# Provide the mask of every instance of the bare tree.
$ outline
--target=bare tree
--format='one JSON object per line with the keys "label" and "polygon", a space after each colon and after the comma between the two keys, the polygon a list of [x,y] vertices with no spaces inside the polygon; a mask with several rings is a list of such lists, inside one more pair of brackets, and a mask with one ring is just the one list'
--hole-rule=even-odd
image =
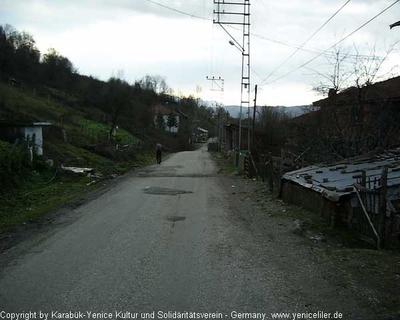
{"label": "bare tree", "polygon": [[[281,147],[286,143],[288,135],[288,129],[287,124],[290,117],[285,111],[284,109],[277,107],[264,106],[257,109],[256,124],[256,131],[260,132],[260,137],[259,141],[255,141],[258,148],[274,151],[280,150]],[[277,150],[272,150],[275,148]]]}
{"label": "bare tree", "polygon": [[[304,143],[319,147],[314,151],[322,153],[328,150],[336,158],[352,156],[367,152],[378,147],[386,147],[390,140],[389,136],[399,129],[397,113],[393,113],[392,109],[385,100],[379,98],[385,94],[379,85],[374,85],[378,79],[388,78],[389,74],[382,71],[382,67],[397,43],[389,47],[384,56],[378,56],[374,45],[367,56],[363,55],[354,47],[355,54],[350,54],[350,52],[342,53],[341,48],[337,48],[334,56],[328,56],[327,60],[332,72],[325,74],[321,72],[315,71],[318,76],[322,79],[318,85],[314,87],[317,92],[327,94],[328,98],[320,101],[320,109],[318,116],[318,123],[313,132]],[[387,115],[392,112],[392,116]]]}
{"label": "bare tree", "polygon": [[158,94],[163,94],[167,93],[169,89],[167,85],[166,80],[165,78],[158,75],[153,76],[149,75],[147,75],[139,81],[140,85],[143,89],[150,90],[151,90]]}
{"label": "bare tree", "polygon": [[109,133],[110,139],[114,135],[118,119],[123,110],[125,110],[130,106],[131,102],[132,93],[131,86],[125,81],[118,78],[110,78],[108,82],[106,97],[107,102],[108,106],[108,110],[111,114],[112,118],[112,122]]}
{"label": "bare tree", "polygon": [[339,46],[335,48],[334,54],[325,55],[328,67],[331,71],[328,73],[324,73],[314,69],[309,69],[313,71],[321,80],[317,85],[313,87],[313,90],[326,96],[329,94],[329,91],[333,90],[337,92],[350,86],[351,81],[350,79],[353,75],[351,68],[348,68],[349,52],[343,52],[343,49]]}

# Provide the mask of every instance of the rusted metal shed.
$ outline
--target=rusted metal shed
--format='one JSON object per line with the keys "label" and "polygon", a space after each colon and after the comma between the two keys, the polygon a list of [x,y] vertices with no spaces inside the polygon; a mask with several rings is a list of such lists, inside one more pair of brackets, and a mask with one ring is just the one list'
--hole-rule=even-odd
{"label": "rusted metal shed", "polygon": [[280,195],[284,201],[300,206],[324,216],[331,221],[332,225],[345,225],[350,226],[354,221],[355,210],[360,207],[361,200],[357,190],[357,186],[362,189],[368,189],[362,187],[362,179],[368,178],[368,188],[371,194],[362,206],[369,207],[370,221],[378,220],[382,203],[377,198],[383,185],[382,169],[387,168],[387,175],[385,179],[385,210],[384,215],[389,219],[399,218],[400,186],[400,149],[396,149],[377,154],[356,157],[339,162],[326,165],[314,165],[284,174],[281,183]]}

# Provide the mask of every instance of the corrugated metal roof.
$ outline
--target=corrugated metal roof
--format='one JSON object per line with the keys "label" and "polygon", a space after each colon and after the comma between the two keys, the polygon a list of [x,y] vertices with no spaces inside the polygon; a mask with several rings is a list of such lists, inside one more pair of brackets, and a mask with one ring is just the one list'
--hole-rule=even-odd
{"label": "corrugated metal roof", "polygon": [[205,133],[208,133],[208,130],[204,129],[200,127],[198,127],[197,130]]}
{"label": "corrugated metal roof", "polygon": [[38,122],[20,121],[14,121],[16,122],[4,123],[0,123],[0,127],[10,128],[11,127],[24,127],[41,126],[50,126],[53,124],[49,122]]}
{"label": "corrugated metal roof", "polygon": [[51,126],[52,124],[48,122],[33,122],[32,125],[35,126]]}
{"label": "corrugated metal roof", "polygon": [[353,193],[353,184],[357,182],[357,178],[360,178],[363,171],[365,171],[367,176],[375,176],[380,178],[383,166],[388,166],[388,187],[400,186],[400,150],[391,150],[379,155],[371,155],[348,159],[337,163],[326,165],[314,165],[284,174],[283,179],[292,181],[306,188],[311,189],[322,194],[329,199],[337,202],[341,196]]}

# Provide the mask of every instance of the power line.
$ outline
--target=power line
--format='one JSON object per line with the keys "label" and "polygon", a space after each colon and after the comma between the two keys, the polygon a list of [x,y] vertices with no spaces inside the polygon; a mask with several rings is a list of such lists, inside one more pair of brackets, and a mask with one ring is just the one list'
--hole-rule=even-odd
{"label": "power line", "polygon": [[[254,36],[264,40],[282,45],[287,46],[298,49],[296,52],[296,54],[298,50],[302,50],[316,55],[315,57],[305,63],[294,70],[272,81],[265,83],[269,84],[277,81],[297,71],[318,58],[324,54],[329,54],[335,57],[337,53],[328,51],[349,37],[369,23],[377,17],[382,14],[391,7],[395,4],[400,1],[398,0],[391,5],[357,29],[347,36],[329,48],[323,51],[319,50],[302,48],[306,44],[304,43],[300,46],[293,45],[282,41],[276,40],[251,32],[250,34]],[[213,21],[213,19],[208,18],[185,12],[157,2],[152,0],[145,0],[154,4],[171,11],[191,17],[207,21]],[[371,59],[371,56],[353,55],[358,58],[363,57],[361,58]],[[261,79],[263,78],[252,69],[253,73],[254,73]],[[238,30],[238,29],[232,26],[226,26],[233,29]],[[330,22],[328,20],[326,23]],[[353,56],[352,54],[348,56]],[[265,79],[261,82],[263,83]]]}
{"label": "power line", "polygon": [[374,20],[393,6],[400,1],[400,0],[397,0],[394,2],[379,13],[362,25],[342,39],[330,47],[325,51],[321,53],[313,58],[309,60],[297,68],[271,81],[266,83],[266,84],[270,84],[279,80],[291,74],[304,67],[310,63],[318,58],[326,52],[333,48],[350,37],[368,24]]}
{"label": "power line", "polygon": [[193,18],[196,18],[208,21],[212,21],[212,19],[203,17],[193,14],[188,13],[171,7],[167,6],[152,0],[145,0],[147,1],[154,4],[169,10],[185,15],[189,16]]}
{"label": "power line", "polygon": [[[331,54],[332,56],[336,56],[336,52],[329,52],[328,49],[324,51],[319,50],[315,49],[309,49],[301,47],[297,45],[292,44],[277,40],[273,39],[251,32],[250,34],[258,38],[271,42],[281,45],[291,47],[297,49],[314,54],[321,54],[319,53]],[[203,17],[176,9],[171,7],[157,2],[152,0],[145,0],[147,1],[154,4],[171,11],[185,15],[190,17],[199,19],[207,21],[213,21],[213,19],[209,18]],[[240,29],[228,25],[227,27],[237,30],[239,30]],[[364,56],[357,56],[358,58]],[[370,58],[367,56],[365,56],[365,58]]]}
{"label": "power line", "polygon": [[[336,58],[337,53],[332,51],[324,50],[301,48],[300,46],[269,38],[263,36],[255,33],[250,33],[254,36],[261,39],[281,45],[301,50],[310,53],[315,54],[319,54],[321,53],[331,55]],[[369,59],[372,57],[365,55],[354,55],[350,54],[347,56],[352,57]]]}
{"label": "power line", "polygon": [[301,49],[302,49],[305,44],[309,41],[325,26],[352,0],[347,0],[347,2],[342,5],[333,15],[316,30],[302,45],[298,48],[284,61],[267,76],[260,84],[260,85],[264,83],[267,80],[288,61]]}

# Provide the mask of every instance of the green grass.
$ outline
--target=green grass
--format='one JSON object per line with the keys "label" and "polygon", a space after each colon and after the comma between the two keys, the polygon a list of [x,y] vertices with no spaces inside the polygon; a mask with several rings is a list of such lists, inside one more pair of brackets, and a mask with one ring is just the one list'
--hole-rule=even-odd
{"label": "green grass", "polygon": [[[90,120],[84,119],[80,121],[80,125],[84,127],[84,132],[88,132],[91,134],[106,136],[108,135],[111,127],[111,125]],[[115,139],[121,144],[137,144],[140,140],[127,131],[121,128],[116,129],[116,134]]]}
{"label": "green grass", "polygon": [[[67,202],[103,184],[99,182],[88,185],[93,180],[84,176],[72,176],[59,169],[53,181],[52,179],[57,169],[53,167],[34,172],[34,168],[23,168],[19,172],[4,173],[0,172],[0,179],[5,173],[8,180],[8,188],[2,189],[4,191],[0,195],[0,229],[9,229],[24,222],[30,221],[35,221],[50,211],[58,208]],[[67,166],[89,167],[94,168],[95,173],[100,173],[106,178],[112,174],[123,174],[132,168],[132,163],[128,162],[117,162],[90,152],[67,143],[59,144],[55,144],[47,143],[45,147],[54,155],[59,159],[59,164],[63,163]],[[0,145],[1,150],[10,148],[10,145],[2,142]],[[9,153],[0,153],[1,155]]]}
{"label": "green grass", "polygon": [[59,207],[70,200],[93,189],[97,186],[93,184],[87,185],[92,179],[84,177],[63,178],[61,171],[52,182],[51,180],[55,172],[49,171],[39,173],[34,171],[29,180],[23,181],[18,189],[0,196],[0,229],[7,230],[25,222],[33,222],[40,218],[46,213]]}
{"label": "green grass", "polygon": [[34,118],[41,121],[55,122],[58,124],[64,114],[77,114],[76,110],[71,113],[72,109],[63,107],[60,103],[57,103],[49,99],[41,98],[33,95],[33,91],[27,91],[9,86],[8,84],[0,83],[0,96],[4,100],[5,106],[7,109],[30,118]]}
{"label": "green grass", "polygon": [[[87,186],[91,179],[85,177],[75,178],[66,177],[60,171],[55,180],[48,184],[57,168],[38,171],[30,164],[20,160],[20,151],[17,147],[13,153],[13,161],[10,168],[10,153],[12,145],[6,142],[0,141],[0,228],[5,229],[10,228],[24,222],[37,220],[49,211],[55,209],[70,200],[97,187],[97,183]],[[43,98],[33,95],[33,91],[11,87],[7,84],[0,83],[0,116],[8,120],[13,114],[17,119],[29,121],[49,121],[55,126],[63,125],[69,138],[72,134],[80,139],[72,139],[71,141],[81,145],[90,144],[91,137],[81,133],[82,123],[96,133],[108,133],[109,129],[108,125],[85,119],[83,113],[51,99]],[[132,162],[125,158],[120,161],[96,154],[69,143],[62,142],[55,134],[60,128],[54,127],[49,135],[44,137],[44,148],[45,156],[54,160],[56,165],[63,164],[70,166],[91,167],[106,177],[111,174],[123,174],[132,168]],[[135,142],[139,140],[123,129],[118,129],[117,138],[122,144]]]}
{"label": "green grass", "polygon": [[8,143],[0,140],[0,170],[5,170],[6,168],[4,167],[8,166],[9,158],[12,146]]}
{"label": "green grass", "polygon": [[[154,164],[156,162],[155,155],[155,154],[148,152],[143,152],[145,153],[138,154],[135,163],[140,166],[145,166]],[[165,156],[165,153],[163,153],[163,156]]]}
{"label": "green grass", "polygon": [[[10,170],[10,160],[9,156],[12,145],[8,143],[0,141],[0,228],[10,228],[23,222],[39,219],[47,212],[84,193],[95,188],[98,184],[87,186],[88,178],[71,179],[60,174],[51,183],[47,183],[52,177],[58,165],[85,167],[90,167],[107,177],[114,174],[123,174],[132,169],[134,165],[143,166],[156,163],[154,153],[143,151],[139,154],[134,151],[125,152],[115,152],[115,148],[106,140],[111,124],[91,120],[94,112],[97,116],[104,115],[103,111],[96,109],[84,112],[62,104],[51,96],[57,96],[72,105],[76,105],[77,99],[53,88],[40,88],[44,94],[49,94],[49,98],[44,98],[34,94],[33,89],[23,88],[15,88],[4,83],[0,83],[0,117],[12,122],[14,118],[23,121],[45,121],[53,124],[44,134],[44,155],[54,160],[55,168],[39,171],[34,171],[34,166],[19,159],[24,155],[17,150],[13,153],[14,159]],[[122,128],[117,128],[115,138],[120,145],[134,145],[140,143],[145,146],[144,142]],[[68,143],[63,142],[61,128],[66,129]],[[95,153],[87,151],[95,145],[97,146]]]}
{"label": "green grass", "polygon": [[[15,88],[4,83],[0,83],[0,100],[5,102],[5,108],[11,112],[16,113],[30,119],[34,119],[38,121],[45,121],[50,122],[54,125],[61,126],[69,130],[74,130],[84,136],[87,135],[87,138],[98,135],[107,136],[111,128],[111,124],[98,122],[86,119],[84,114],[76,109],[63,105],[59,102],[54,100],[40,97],[33,95],[33,91]],[[130,133],[122,128],[116,129],[116,135],[115,139],[121,144],[137,144],[140,140]],[[48,88],[48,92],[57,90]],[[69,100],[73,99],[69,96]]]}
{"label": "green grass", "polygon": [[215,162],[219,168],[221,173],[227,174],[231,174],[235,172],[238,172],[237,168],[233,165],[233,160],[225,156],[222,152],[211,151],[209,152],[212,158]]}
{"label": "green grass", "polygon": [[[6,172],[5,169],[8,165],[9,159],[10,144],[5,142],[0,141],[0,177],[2,180],[2,187],[7,183],[7,188],[3,188],[0,193],[0,229],[10,229],[22,223],[35,221],[50,211],[58,208],[67,202],[103,184],[99,183],[88,185],[92,180],[85,177],[73,177],[67,176],[60,170],[53,181],[49,182],[52,178],[56,170],[56,167],[35,171],[33,167],[19,167],[17,171]],[[106,177],[111,174],[123,174],[132,168],[132,162],[117,162],[90,152],[67,143],[56,143],[46,142],[44,147],[56,162],[56,166],[62,163],[68,166],[89,167],[94,168],[96,172],[103,174]]]}

